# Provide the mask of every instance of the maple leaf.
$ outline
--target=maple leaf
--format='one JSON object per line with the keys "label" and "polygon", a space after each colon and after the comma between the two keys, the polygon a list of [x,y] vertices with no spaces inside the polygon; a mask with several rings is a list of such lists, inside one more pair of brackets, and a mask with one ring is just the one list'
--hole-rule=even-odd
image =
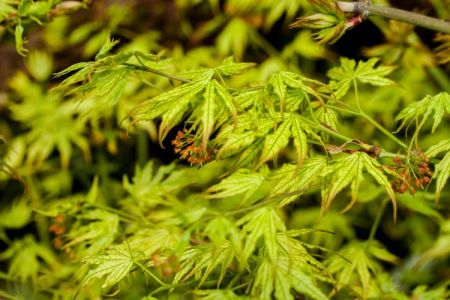
{"label": "maple leaf", "polygon": [[[398,262],[398,258],[387,251],[383,245],[376,241],[368,241],[366,242],[352,242],[344,247],[339,252],[340,256],[332,256],[326,261],[327,269],[330,273],[335,273],[338,284],[336,287],[339,291],[344,285],[352,286],[362,299],[367,297],[368,290],[371,284],[375,281],[373,277],[382,271],[382,266],[376,259],[394,264]],[[359,288],[354,288],[359,285]]]}
{"label": "maple leaf", "polygon": [[378,61],[378,58],[372,58],[365,62],[361,61],[357,62],[347,58],[341,58],[340,60],[341,66],[329,70],[327,74],[332,80],[329,84],[334,91],[336,98],[340,99],[347,93],[351,85],[356,81],[377,86],[384,86],[394,84],[392,80],[384,78],[396,69],[392,66],[381,66],[375,67]]}
{"label": "maple leaf", "polygon": [[227,241],[222,241],[221,243],[215,244],[206,244],[193,247],[186,250],[181,257],[181,265],[173,280],[173,284],[175,285],[188,279],[193,276],[200,278],[198,286],[202,286],[205,281],[211,273],[213,271],[221,264],[221,270],[218,279],[218,284],[219,286],[230,266],[238,255],[231,243]]}
{"label": "maple leaf", "polygon": [[345,210],[349,209],[356,203],[358,192],[360,185],[363,180],[363,170],[365,169],[377,183],[383,186],[388,194],[392,202],[394,211],[394,221],[396,217],[396,204],[395,195],[387,176],[383,173],[381,164],[377,160],[362,152],[356,152],[338,160],[327,168],[324,172],[322,176],[330,176],[330,183],[324,190],[323,207],[322,205],[323,212],[328,210],[337,194],[350,184],[351,192],[351,201]]}
{"label": "maple leaf", "polygon": [[395,119],[395,123],[396,122],[402,121],[397,131],[401,130],[406,124],[410,124],[415,121],[419,122],[416,129],[416,136],[427,120],[432,117],[434,121],[431,132],[434,132],[441,122],[445,114],[450,114],[450,95],[446,92],[442,92],[434,96],[429,95],[417,102],[413,103],[409,105],[400,112]]}
{"label": "maple leaf", "polygon": [[82,288],[94,280],[104,278],[102,288],[106,289],[113,286],[130,273],[134,265],[135,260],[142,256],[132,253],[131,248],[122,245],[120,246],[115,246],[107,249],[105,254],[98,255],[84,259],[84,263],[95,267],[89,270],[82,282]]}

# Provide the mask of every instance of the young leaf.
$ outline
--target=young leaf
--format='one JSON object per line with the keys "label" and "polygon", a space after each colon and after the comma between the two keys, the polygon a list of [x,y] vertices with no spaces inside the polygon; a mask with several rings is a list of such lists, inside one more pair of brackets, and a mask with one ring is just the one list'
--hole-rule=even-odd
{"label": "young leaf", "polygon": [[391,79],[384,78],[388,75],[395,69],[395,67],[389,66],[381,66],[375,67],[378,61],[378,58],[370,58],[367,62],[359,61],[358,64],[353,60],[346,58],[340,58],[341,66],[332,69],[326,74],[333,80],[329,83],[335,92],[335,96],[339,99],[343,97],[348,91],[353,82],[357,81],[377,86],[383,86],[390,85],[394,83]]}
{"label": "young leaf", "polygon": [[287,146],[291,133],[290,128],[291,130],[291,121],[287,119],[281,123],[274,133],[270,134],[266,137],[260,159],[260,164],[261,164],[275,157],[283,148]]}
{"label": "young leaf", "polygon": [[306,78],[294,73],[285,71],[281,71],[273,74],[269,80],[266,87],[266,91],[269,95],[274,94],[279,102],[280,111],[282,114],[285,110],[286,100],[288,96],[288,92],[291,90],[297,92],[295,96],[301,100],[299,101],[305,101],[309,95],[313,95],[315,97],[320,98],[316,91],[306,84]]}
{"label": "young leaf", "polygon": [[[359,297],[366,298],[367,296],[368,290],[372,284],[376,284],[375,277],[382,269],[380,263],[374,259],[376,258],[388,262],[393,263],[397,262],[397,258],[388,252],[381,244],[376,241],[372,241],[368,242],[352,242],[339,251],[340,256],[332,256],[327,262],[327,270],[332,273],[336,273],[338,285],[336,287],[338,290],[347,285],[352,287],[357,292]],[[359,286],[362,288],[354,288]],[[342,257],[347,259],[345,261]]]}
{"label": "young leaf", "polygon": [[208,191],[210,193],[209,198],[223,198],[230,197],[235,195],[244,194],[244,201],[250,197],[261,185],[264,181],[265,177],[264,175],[260,173],[252,172],[246,169],[240,169],[234,173],[230,176],[224,179],[219,183],[209,188]]}
{"label": "young leaf", "polygon": [[337,194],[351,183],[352,199],[346,210],[348,210],[356,201],[360,183],[363,179],[363,168],[381,185],[385,188],[393,204],[394,221],[396,216],[396,205],[395,194],[388,179],[381,170],[381,165],[377,160],[362,152],[356,152],[339,160],[325,171],[324,176],[331,174],[331,183],[325,190],[325,194],[323,208],[324,211],[328,210],[333,200]]}
{"label": "young leaf", "polygon": [[317,179],[320,179],[320,175],[327,164],[326,160],[322,157],[318,156],[308,159],[307,159],[299,170],[297,165],[289,164],[285,164],[271,175],[271,182],[273,182],[273,187],[268,197],[281,197],[282,199],[279,205],[283,206],[290,203],[299,197],[302,193],[307,192],[310,187],[317,182]]}
{"label": "young leaf", "polygon": [[445,139],[447,140],[443,140],[438,143],[431,146],[425,153],[427,156],[427,157],[431,158],[436,157],[439,153],[450,150],[450,139]]}
{"label": "young leaf", "polygon": [[244,261],[246,262],[255,249],[258,241],[262,236],[264,239],[264,244],[270,259],[275,262],[277,257],[276,232],[286,230],[284,223],[280,218],[275,209],[270,207],[262,207],[264,208],[257,209],[241,218],[238,222],[238,226],[244,225],[241,231],[245,238],[245,242],[243,252]]}
{"label": "young leaf", "polygon": [[[434,120],[432,128],[433,133],[441,122],[443,117],[445,113],[450,114],[450,95],[446,92],[442,92],[434,96],[429,95],[417,102],[411,104],[400,112],[395,119],[395,122],[402,121],[397,131],[401,130],[407,123],[409,124],[416,120],[419,124],[417,128],[416,127],[416,132],[418,132],[428,119],[429,117],[433,117]],[[423,118],[419,121],[420,116]]]}
{"label": "young leaf", "polygon": [[[296,149],[297,155],[297,163],[298,167],[301,167],[308,154],[308,150],[307,137],[305,131],[305,127],[311,134],[312,132],[309,127],[305,126],[299,117],[292,115],[291,120],[292,124],[291,129],[292,136],[294,141],[294,145]],[[320,137],[319,138],[320,141]]]}
{"label": "young leaf", "polygon": [[293,289],[302,296],[306,296],[316,300],[324,300],[328,298],[316,284],[316,280],[332,282],[331,278],[325,271],[325,267],[312,256],[308,253],[302,243],[290,236],[288,232],[279,232],[276,237],[278,250],[278,257],[276,262],[268,260],[264,254],[258,261],[258,267],[252,289],[252,294],[259,297],[257,299],[273,299],[272,294],[273,292],[276,299],[282,300],[287,299],[295,299],[291,290]]}
{"label": "young leaf", "polygon": [[[137,106],[130,112],[130,116],[137,121],[141,121],[150,120],[154,119],[170,111],[180,100],[180,99],[184,99],[188,102],[192,101],[195,96],[203,90],[208,83],[208,81],[199,81],[184,84],[158,96],[149,100],[144,101]],[[174,126],[177,124],[172,124],[170,125]]]}
{"label": "young leaf", "polygon": [[92,281],[96,279],[100,279],[104,277],[102,288],[105,289],[112,287],[130,273],[134,264],[134,262],[139,256],[134,254],[130,248],[123,245],[119,246],[114,246],[107,250],[105,254],[87,258],[83,261],[90,266],[94,265],[96,266],[88,271],[81,285],[83,287],[87,285]]}
{"label": "young leaf", "polygon": [[221,283],[228,269],[233,262],[236,256],[236,253],[231,243],[227,241],[224,241],[219,244],[208,244],[196,246],[186,250],[181,259],[182,263],[179,270],[174,277],[173,284],[177,284],[186,280],[195,275],[195,276],[200,278],[198,286],[202,286],[205,281],[214,269],[221,265],[220,274],[218,278],[218,286]]}
{"label": "young leaf", "polygon": [[210,81],[206,86],[204,94],[203,112],[202,117],[203,132],[202,139],[202,144],[205,150],[210,136],[214,128],[215,118],[215,113],[216,109],[214,87],[213,81]]}
{"label": "young leaf", "polygon": [[215,68],[216,72],[217,72],[221,75],[226,77],[228,76],[237,75],[241,74],[248,69],[253,67],[256,65],[253,63],[235,63],[233,57],[227,57],[227,58],[223,60],[222,64],[218,67]]}

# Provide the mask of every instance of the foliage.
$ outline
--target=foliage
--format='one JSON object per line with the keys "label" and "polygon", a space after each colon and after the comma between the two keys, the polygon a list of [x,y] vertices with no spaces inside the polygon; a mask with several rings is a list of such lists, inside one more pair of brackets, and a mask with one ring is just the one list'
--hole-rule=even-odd
{"label": "foliage", "polygon": [[[450,145],[450,82],[446,73],[446,35],[438,35],[437,40],[443,42],[434,53],[421,33],[399,23],[374,20],[374,24],[386,38],[363,50],[366,59],[349,58],[323,45],[337,42],[349,30],[364,20],[361,16],[344,14],[334,1],[202,0],[153,1],[151,12],[146,1],[49,1],[8,0],[0,3],[0,27],[5,46],[18,50],[13,59],[21,62],[12,75],[4,74],[7,89],[0,93],[0,299],[17,299],[445,299],[450,297],[448,276],[450,243],[449,207]],[[428,8],[443,18],[449,15],[444,0],[428,1]],[[289,32],[285,30],[296,16],[303,16],[290,26],[311,28]]]}

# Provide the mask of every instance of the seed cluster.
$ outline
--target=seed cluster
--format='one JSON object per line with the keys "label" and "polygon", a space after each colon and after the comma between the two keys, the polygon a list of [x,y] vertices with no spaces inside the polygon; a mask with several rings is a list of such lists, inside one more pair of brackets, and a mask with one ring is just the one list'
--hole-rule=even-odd
{"label": "seed cluster", "polygon": [[198,139],[186,129],[182,131],[178,131],[178,132],[174,140],[171,142],[174,147],[174,152],[180,155],[181,158],[188,161],[192,165],[201,165],[208,162],[212,160],[213,156],[212,148],[208,147],[204,147]]}
{"label": "seed cluster", "polygon": [[433,172],[430,168],[429,164],[429,160],[427,156],[421,151],[413,152],[413,159],[411,164],[405,165],[402,159],[399,157],[393,158],[394,166],[390,167],[390,169],[394,170],[398,175],[397,179],[392,182],[392,186],[395,191],[400,193],[404,193],[408,190],[411,194],[415,193],[417,189],[425,189],[431,181],[431,179]]}

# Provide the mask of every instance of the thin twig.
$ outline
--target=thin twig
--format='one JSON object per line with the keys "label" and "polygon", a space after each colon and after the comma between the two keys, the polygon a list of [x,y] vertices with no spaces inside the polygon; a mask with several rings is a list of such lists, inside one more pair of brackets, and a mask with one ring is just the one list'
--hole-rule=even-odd
{"label": "thin twig", "polygon": [[356,13],[365,17],[368,16],[380,16],[386,18],[408,23],[436,31],[446,33],[450,33],[450,22],[426,16],[421,14],[386,6],[371,5],[370,1],[346,2],[340,1],[336,3],[342,11],[346,13]]}
{"label": "thin twig", "polygon": [[160,71],[146,66],[137,65],[129,63],[122,63],[122,65],[124,65],[128,67],[130,67],[136,70],[139,70],[149,72],[158,75],[174,80],[180,81],[186,83],[192,82],[191,81],[191,80],[181,77]]}

